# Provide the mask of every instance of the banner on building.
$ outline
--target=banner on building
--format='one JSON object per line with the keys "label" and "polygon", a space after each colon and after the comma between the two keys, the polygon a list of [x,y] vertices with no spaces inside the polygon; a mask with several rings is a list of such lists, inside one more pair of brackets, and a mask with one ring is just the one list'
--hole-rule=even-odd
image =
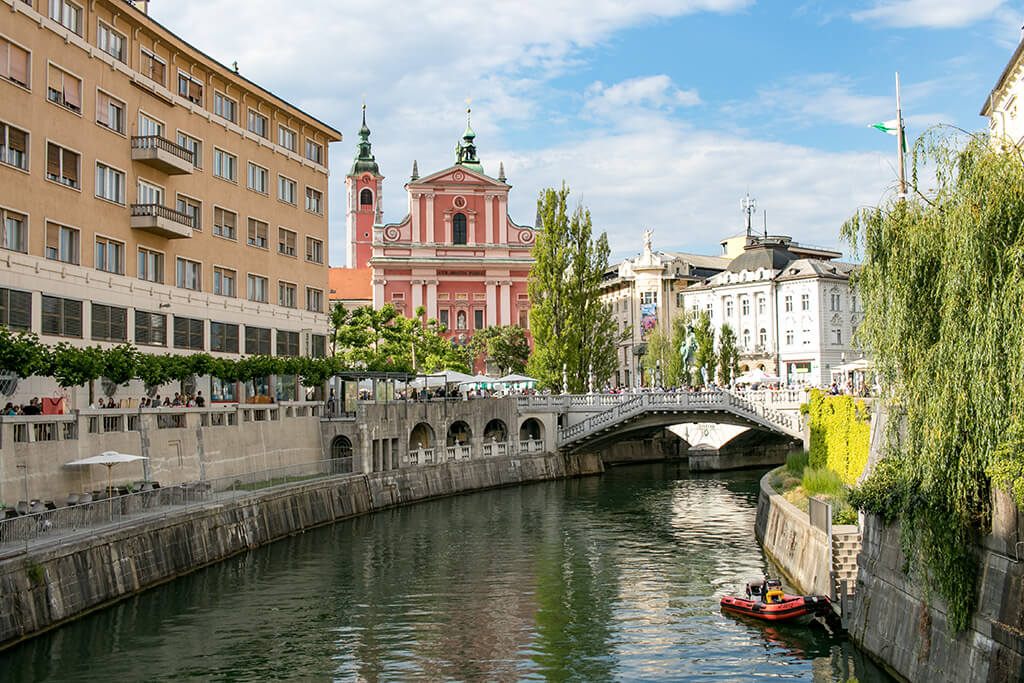
{"label": "banner on building", "polygon": [[646,340],[651,333],[655,330],[657,323],[657,304],[653,303],[641,304],[641,340]]}

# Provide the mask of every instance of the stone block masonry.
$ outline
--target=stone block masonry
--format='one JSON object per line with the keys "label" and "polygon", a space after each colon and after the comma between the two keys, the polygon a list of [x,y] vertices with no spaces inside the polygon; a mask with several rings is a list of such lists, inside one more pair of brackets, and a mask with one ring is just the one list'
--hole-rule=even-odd
{"label": "stone block masonry", "polygon": [[23,555],[0,560],[0,649],[160,583],[294,533],[374,511],[440,497],[504,486],[602,473],[603,464],[597,455],[538,455],[462,461],[369,474],[355,474],[284,486],[217,504],[212,504],[77,542],[36,550],[27,558]]}

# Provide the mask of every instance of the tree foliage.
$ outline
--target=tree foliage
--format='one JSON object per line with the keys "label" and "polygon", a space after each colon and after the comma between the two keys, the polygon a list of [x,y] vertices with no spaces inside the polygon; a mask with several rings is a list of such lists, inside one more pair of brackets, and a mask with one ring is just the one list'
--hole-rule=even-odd
{"label": "tree foliage", "polygon": [[[857,341],[868,348],[893,400],[887,459],[854,498],[862,508],[888,519],[900,518],[904,549],[910,562],[948,603],[952,626],[964,629],[975,604],[976,563],[971,553],[974,542],[990,523],[990,475],[998,485],[1016,485],[1024,472],[1024,216],[1024,168],[1019,154],[997,154],[982,136],[962,142],[933,130],[915,144],[914,179],[922,167],[935,172],[936,188],[933,195],[859,211],[843,227],[844,236],[864,257],[853,281],[866,313],[857,331]],[[1024,502],[1024,487],[1017,487],[1018,503]]]}
{"label": "tree foliage", "polygon": [[705,311],[699,314],[693,324],[693,329],[697,345],[694,361],[694,369],[693,386],[704,386],[704,369],[709,382],[714,378],[717,355],[715,349],[715,336],[709,312]]}
{"label": "tree foliage", "polygon": [[[538,201],[539,233],[532,253],[536,261],[531,269],[529,287],[531,304],[530,327],[534,341],[534,350],[528,365],[528,373],[539,380],[542,386],[582,393],[588,387],[588,372],[593,372],[596,385],[605,384],[616,368],[616,346],[620,338],[610,307],[600,300],[600,285],[607,266],[610,252],[605,232],[594,239],[590,212],[580,205],[570,214],[567,209],[569,190],[563,183],[562,188],[543,190]],[[569,385],[563,388],[563,363]]]}
{"label": "tree foliage", "polygon": [[719,334],[717,357],[717,376],[719,385],[728,386],[739,373],[737,339],[734,330],[727,323],[722,325]]}
{"label": "tree foliage", "polygon": [[471,344],[471,350],[474,357],[482,356],[496,365],[502,375],[524,372],[530,355],[530,347],[525,331],[517,325],[508,325],[504,326],[494,326],[474,332]]}

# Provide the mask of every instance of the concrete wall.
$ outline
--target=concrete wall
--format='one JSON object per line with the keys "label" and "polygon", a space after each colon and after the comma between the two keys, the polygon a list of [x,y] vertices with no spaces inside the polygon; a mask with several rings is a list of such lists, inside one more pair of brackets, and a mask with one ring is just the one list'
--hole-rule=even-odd
{"label": "concrete wall", "polygon": [[863,527],[863,544],[858,560],[858,594],[849,628],[850,634],[859,646],[899,675],[911,681],[945,682],[990,681],[1024,681],[1024,564],[1016,560],[1015,547],[1024,531],[1024,516],[1005,493],[997,492],[994,498],[993,533],[985,538],[977,551],[979,565],[978,606],[968,629],[954,636],[948,629],[946,605],[916,576],[904,574],[905,558],[901,549],[899,523],[887,527],[876,517],[868,516]]}
{"label": "concrete wall", "polygon": [[365,475],[351,475],[286,486],[160,519],[155,519],[86,540],[36,551],[28,559],[20,554],[0,560],[0,649],[51,627],[185,573],[305,529],[389,507],[481,489],[599,473],[604,470],[599,457],[583,455],[569,456],[547,454],[534,457],[493,458],[402,469],[397,471]]}
{"label": "concrete wall", "polygon": [[785,574],[790,583],[804,594],[831,595],[828,541],[824,532],[810,525],[808,515],[787,501],[768,484],[770,473],[761,478],[755,529],[755,534],[766,552]]}

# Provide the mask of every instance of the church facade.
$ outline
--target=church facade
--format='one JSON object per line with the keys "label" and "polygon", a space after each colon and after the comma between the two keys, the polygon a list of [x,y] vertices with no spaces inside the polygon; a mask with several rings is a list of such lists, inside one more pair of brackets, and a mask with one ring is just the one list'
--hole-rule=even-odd
{"label": "church facade", "polygon": [[381,189],[383,177],[373,157],[364,115],[358,154],[347,178],[348,196],[347,243],[349,267],[369,267],[373,306],[378,309],[389,303],[410,318],[423,306],[425,319],[434,318],[446,326],[454,342],[467,343],[475,331],[491,326],[518,325],[528,330],[529,299],[526,285],[533,260],[530,252],[536,237],[534,228],[516,223],[507,215],[510,187],[501,164],[497,178],[486,174],[477,154],[475,136],[468,122],[462,138],[456,145],[454,165],[420,178],[415,160],[411,178],[406,185],[408,212],[401,221],[385,224],[381,221]]}

